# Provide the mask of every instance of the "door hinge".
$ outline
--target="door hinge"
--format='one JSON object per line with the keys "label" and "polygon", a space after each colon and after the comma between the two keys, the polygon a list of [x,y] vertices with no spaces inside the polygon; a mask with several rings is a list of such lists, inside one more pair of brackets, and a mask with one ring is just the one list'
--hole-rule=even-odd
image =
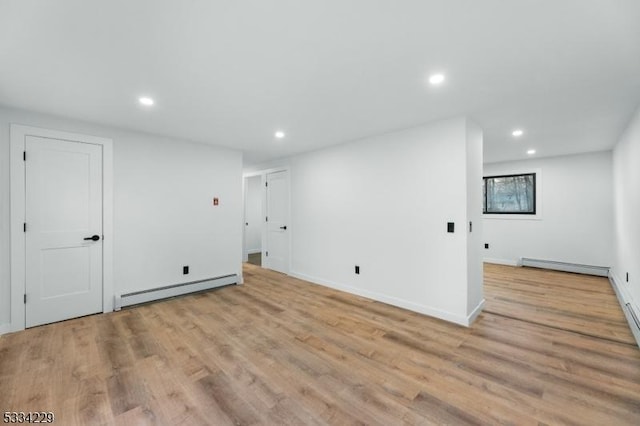
{"label": "door hinge", "polygon": [[24,298],[23,301],[24,299],[24,304],[28,303],[27,302],[27,296],[28,295],[24,294]]}
{"label": "door hinge", "polygon": [[268,182],[265,182],[265,187],[268,187]]}
{"label": "door hinge", "polygon": [[268,251],[266,251],[265,254],[266,257],[268,257]]}
{"label": "door hinge", "polygon": [[268,222],[268,216],[266,216],[265,219],[266,222]]}
{"label": "door hinge", "polygon": [[26,151],[23,151],[23,161],[26,161]]}
{"label": "door hinge", "polygon": [[27,224],[25,223],[23,223],[23,232],[26,232],[27,228]]}

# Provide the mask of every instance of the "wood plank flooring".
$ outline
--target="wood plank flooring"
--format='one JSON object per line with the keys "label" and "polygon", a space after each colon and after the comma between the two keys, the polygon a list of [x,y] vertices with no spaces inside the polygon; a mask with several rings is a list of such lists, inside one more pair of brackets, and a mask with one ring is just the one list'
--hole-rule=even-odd
{"label": "wood plank flooring", "polygon": [[604,277],[590,276],[533,268],[519,268],[485,263],[484,273],[485,307],[483,311],[521,319],[531,322],[572,331],[583,334],[630,344],[636,343],[608,279]]}
{"label": "wood plank flooring", "polygon": [[[0,411],[54,411],[58,424],[187,424],[312,424],[456,424],[576,424],[637,425],[640,418],[640,350],[623,336],[607,313],[616,301],[604,282],[592,283],[590,278],[561,273],[550,280],[544,271],[533,275],[521,268],[487,267],[487,307],[498,313],[482,313],[472,327],[466,328],[348,294],[317,286],[251,265],[245,265],[245,284],[101,315],[86,317],[6,335],[0,338]],[[570,332],[560,328],[576,323],[574,304],[590,307],[607,306],[593,312],[594,328],[605,329],[586,333],[583,327]],[[553,293],[566,302],[552,316],[544,298],[536,296],[540,289],[557,283],[562,289]],[[581,286],[581,277],[597,295],[594,301],[573,288]],[[523,302],[539,305],[539,312],[521,306]],[[513,295],[507,282],[513,282]]]}

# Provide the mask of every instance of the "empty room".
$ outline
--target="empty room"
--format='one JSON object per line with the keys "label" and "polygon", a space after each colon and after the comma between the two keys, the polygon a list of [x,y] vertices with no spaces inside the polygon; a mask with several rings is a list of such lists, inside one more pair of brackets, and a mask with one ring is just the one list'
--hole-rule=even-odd
{"label": "empty room", "polygon": [[185,1],[3,0],[0,4],[0,411],[2,422],[117,425],[395,425],[640,425],[640,2],[633,0],[519,0]]}

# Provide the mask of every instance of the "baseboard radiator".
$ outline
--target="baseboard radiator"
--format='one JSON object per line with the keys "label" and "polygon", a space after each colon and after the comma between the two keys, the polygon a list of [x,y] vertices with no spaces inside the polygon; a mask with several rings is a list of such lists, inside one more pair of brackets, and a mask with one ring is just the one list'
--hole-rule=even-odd
{"label": "baseboard radiator", "polygon": [[640,319],[637,313],[638,311],[631,302],[630,295],[624,287],[625,284],[620,285],[618,281],[613,274],[609,274],[609,281],[616,294],[619,303],[623,311],[629,325],[631,331],[639,347],[640,347]]}
{"label": "baseboard radiator", "polygon": [[521,265],[526,266],[539,268],[556,270],[575,273],[608,277],[609,267],[594,266],[555,261],[526,258],[521,258]]}
{"label": "baseboard radiator", "polygon": [[630,303],[626,302],[625,306],[630,315],[632,320],[635,325],[636,329],[640,330],[640,320],[636,314]]}
{"label": "baseboard radiator", "polygon": [[182,295],[211,289],[222,286],[233,284],[237,284],[239,280],[238,275],[232,274],[213,278],[195,281],[166,286],[153,289],[122,294],[115,296],[114,309],[117,311],[123,307],[135,305]]}
{"label": "baseboard radiator", "polygon": [[640,320],[636,314],[636,312],[633,308],[631,304],[627,302],[624,306],[624,311],[631,330],[634,337],[639,347],[640,347]]}

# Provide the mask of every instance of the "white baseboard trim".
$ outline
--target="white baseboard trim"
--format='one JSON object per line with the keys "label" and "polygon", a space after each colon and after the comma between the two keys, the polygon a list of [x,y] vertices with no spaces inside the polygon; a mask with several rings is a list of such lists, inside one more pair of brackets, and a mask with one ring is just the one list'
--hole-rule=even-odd
{"label": "white baseboard trim", "polygon": [[483,261],[485,263],[496,264],[500,265],[513,266],[520,266],[519,262],[515,260],[496,259],[490,258],[484,258]]}
{"label": "white baseboard trim", "polygon": [[638,346],[640,347],[640,325],[638,321],[640,318],[640,312],[624,285],[618,284],[621,282],[612,270],[610,270],[608,278],[616,294],[619,303],[624,313],[630,328]]}
{"label": "white baseboard trim", "polygon": [[159,300],[186,294],[200,291],[207,290],[226,285],[235,284],[239,283],[239,276],[234,274],[208,279],[178,284],[152,289],[116,295],[114,303],[115,309],[117,311],[126,306],[130,306],[157,300]]}
{"label": "white baseboard trim", "polygon": [[463,316],[428,306],[414,303],[412,302],[378,293],[369,291],[354,287],[337,283],[297,272],[292,271],[288,274],[299,279],[352,294],[364,297],[398,307],[430,316],[460,325],[469,327],[471,316]]}
{"label": "white baseboard trim", "polygon": [[609,273],[609,267],[595,266],[547,260],[526,258],[522,257],[521,262],[522,266],[526,266],[547,269],[576,273],[608,277]]}
{"label": "white baseboard trim", "polygon": [[482,299],[478,305],[467,317],[467,326],[470,326],[476,319],[483,309],[485,304],[485,299]]}
{"label": "white baseboard trim", "polygon": [[0,335],[2,335],[10,332],[11,330],[11,324],[9,323],[5,323],[7,324],[0,324]]}

